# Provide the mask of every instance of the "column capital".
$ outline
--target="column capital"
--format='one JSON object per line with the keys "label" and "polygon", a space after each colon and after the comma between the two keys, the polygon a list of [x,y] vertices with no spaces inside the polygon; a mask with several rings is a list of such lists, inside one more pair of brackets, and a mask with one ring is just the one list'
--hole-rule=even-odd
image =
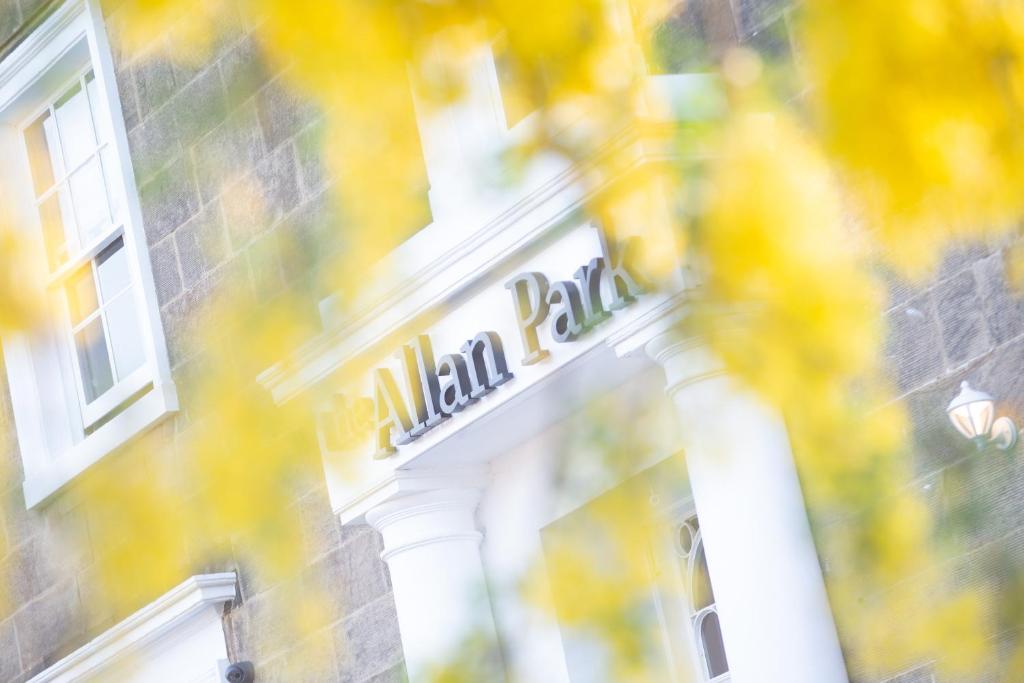
{"label": "column capital", "polygon": [[687,352],[700,347],[702,345],[695,336],[687,336],[676,330],[666,330],[654,336],[645,343],[644,350],[647,355],[661,365],[674,355]]}
{"label": "column capital", "polygon": [[481,488],[444,488],[407,494],[393,498],[380,504],[365,513],[367,522],[378,529],[410,517],[431,512],[468,507],[475,509],[481,498]]}
{"label": "column capital", "polygon": [[482,488],[446,488],[407,494],[386,501],[366,512],[365,517],[367,522],[382,534],[385,546],[381,556],[387,562],[397,555],[426,545],[455,541],[469,541],[478,545],[484,538],[476,523],[476,510],[482,495]]}
{"label": "column capital", "polygon": [[490,476],[488,466],[467,463],[456,466],[432,467],[414,467],[404,466],[388,471],[371,484],[362,483],[351,496],[351,490],[339,493],[339,498],[349,494],[344,504],[334,510],[344,524],[364,519],[370,511],[396,499],[429,491],[452,489],[486,489]]}
{"label": "column capital", "polygon": [[666,378],[666,393],[671,397],[688,386],[707,380],[725,375],[725,370],[703,342],[692,336],[686,336],[677,331],[673,330],[656,335],[644,345],[645,353],[664,370]]}

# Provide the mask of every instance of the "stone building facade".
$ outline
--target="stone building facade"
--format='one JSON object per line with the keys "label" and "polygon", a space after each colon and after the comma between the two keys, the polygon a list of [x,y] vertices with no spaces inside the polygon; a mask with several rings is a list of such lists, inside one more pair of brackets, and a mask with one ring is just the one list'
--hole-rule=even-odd
{"label": "stone building facade", "polygon": [[[118,50],[119,2],[103,2],[103,25],[110,38],[114,74],[141,211],[141,219],[171,376],[178,387],[181,409],[154,427],[158,439],[173,441],[189,428],[189,373],[195,371],[189,340],[203,320],[203,303],[223,274],[240,275],[253,292],[269,294],[286,287],[300,287],[316,256],[281,250],[281,240],[330,244],[332,183],[319,156],[320,114],[285,88],[281,73],[263,59],[252,33],[258,28],[239,6],[237,21],[219,36],[212,52],[194,63],[165,60],[158,45],[134,55]],[[901,397],[910,406],[915,429],[914,485],[924,490],[942,522],[965,531],[949,561],[968,575],[1008,586],[1019,581],[1024,533],[1024,468],[1019,457],[978,459],[969,443],[951,434],[944,409],[962,379],[969,379],[999,398],[1012,413],[1024,410],[1024,387],[1019,370],[1024,353],[1024,305],[1008,290],[1004,246],[968,246],[951,253],[935,278],[924,285],[893,281],[887,321],[891,332],[887,352]],[[40,505],[26,506],[22,455],[13,446],[5,451],[7,478],[3,482],[3,574],[10,578],[10,599],[0,614],[0,681],[47,680],[46,671],[118,625],[132,612],[99,614],[87,608],[97,577],[90,552],[71,558],[60,556],[62,530],[83,528],[70,492]],[[330,494],[328,481],[318,481],[297,492],[294,500],[315,549],[308,570],[310,580],[323,581],[343,592],[344,613],[329,627],[336,642],[329,680],[382,683],[405,680],[409,674],[399,626],[414,623],[415,617],[400,617],[381,532],[364,522],[370,518],[380,529],[389,523],[382,511],[369,515],[353,506],[339,516],[341,493]],[[264,585],[243,566],[227,564],[213,569],[237,574],[237,594],[221,599],[226,661],[252,661],[259,681],[285,680],[288,660],[304,654],[293,643],[253,636],[275,632],[274,616],[264,607],[274,586]],[[737,41],[784,61],[792,56],[786,21],[791,7],[775,0],[742,0],[728,6]],[[48,0],[2,0],[0,7],[0,60],[8,55],[62,3]],[[262,200],[260,220],[252,220],[252,207],[213,181],[242,163]],[[993,638],[1009,647],[1017,641],[1020,624],[1008,610]],[[934,675],[928,663],[886,679],[892,683],[928,683]],[[12,401],[4,390],[2,416],[8,444],[18,444]],[[545,680],[591,680],[571,663]],[[983,501],[981,516],[965,520],[962,507],[964,500]],[[137,609],[161,596],[139,596]],[[310,293],[310,311],[316,310],[320,293]]]}
{"label": "stone building facade", "polygon": [[[150,54],[113,53],[116,78],[145,227],[145,235],[172,372],[179,386],[189,370],[188,336],[193,333],[210,286],[227,271],[241,272],[254,290],[272,291],[299,277],[307,264],[285,262],[274,244],[277,232],[314,230],[329,220],[328,182],[318,157],[318,115],[281,86],[281,75],[264,63],[240,9],[238,23],[201,63],[191,67]],[[87,610],[96,581],[94,564],[88,555],[68,561],[61,556],[60,530],[84,524],[75,508],[57,503],[26,510],[11,404],[6,388],[3,393],[9,479],[4,481],[4,535],[8,552],[2,563],[12,586],[0,629],[0,681],[27,681],[126,616]],[[347,615],[332,626],[339,640],[350,643],[331,667],[334,680],[385,682],[403,680],[402,654],[379,536],[367,526],[343,529],[331,513],[323,483],[296,493],[294,504],[311,533],[310,577],[335,576],[344,590]],[[274,680],[274,667],[284,669],[290,646],[284,641],[274,650],[256,651],[246,634],[271,630],[274,616],[261,606],[271,586],[260,584],[255,577],[239,570],[238,598],[223,617],[230,660],[254,661],[262,680]],[[235,165],[238,159],[247,160],[271,216],[243,221],[200,174]],[[0,11],[5,55],[59,3],[10,1]],[[173,440],[187,427],[188,398],[180,391],[182,412],[159,426],[159,438]],[[113,46],[120,26],[117,3],[104,3],[105,25]],[[246,225],[269,226],[259,235],[246,232]],[[137,607],[158,597],[141,598]]]}

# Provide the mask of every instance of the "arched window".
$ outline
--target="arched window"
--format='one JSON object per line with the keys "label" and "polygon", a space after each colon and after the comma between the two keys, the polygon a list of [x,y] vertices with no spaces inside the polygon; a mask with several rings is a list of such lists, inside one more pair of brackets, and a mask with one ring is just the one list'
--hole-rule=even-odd
{"label": "arched window", "polygon": [[718,683],[729,680],[729,667],[725,652],[716,604],[709,573],[698,520],[694,515],[676,526],[675,550],[681,561],[679,568],[688,591],[689,601],[689,612],[697,651],[699,655],[706,680]]}

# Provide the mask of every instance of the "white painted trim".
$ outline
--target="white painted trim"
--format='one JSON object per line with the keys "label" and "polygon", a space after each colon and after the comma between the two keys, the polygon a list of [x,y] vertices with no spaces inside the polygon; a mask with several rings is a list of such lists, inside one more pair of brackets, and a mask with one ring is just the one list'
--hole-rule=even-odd
{"label": "white painted trim", "polygon": [[29,680],[29,683],[62,683],[81,680],[97,675],[162,639],[174,636],[174,631],[206,610],[210,611],[209,617],[219,619],[221,606],[236,597],[236,576],[234,572],[193,576]]}

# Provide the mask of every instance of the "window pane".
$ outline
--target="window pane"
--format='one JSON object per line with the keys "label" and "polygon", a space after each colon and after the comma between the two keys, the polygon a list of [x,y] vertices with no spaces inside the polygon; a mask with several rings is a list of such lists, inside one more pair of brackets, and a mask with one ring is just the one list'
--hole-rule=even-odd
{"label": "window pane", "polygon": [[83,244],[87,244],[109,226],[109,214],[106,198],[106,190],[98,157],[94,157],[84,166],[71,175],[70,185],[80,239]]}
{"label": "window pane", "polygon": [[104,181],[107,191],[111,219],[116,225],[124,222],[120,215],[124,205],[123,196],[123,188],[117,176],[119,167],[112,147],[107,146],[101,153]]}
{"label": "window pane", "polygon": [[40,219],[45,248],[47,253],[48,264],[51,270],[54,270],[67,259],[67,251],[66,234],[62,214],[61,199],[67,205],[66,190],[62,187],[59,192],[53,194],[39,206]]}
{"label": "window pane", "polygon": [[25,136],[35,194],[38,197],[55,183],[55,172],[60,173],[60,162],[50,113],[48,110],[25,130]]}
{"label": "window pane", "polygon": [[103,301],[107,302],[111,300],[130,284],[131,278],[123,237],[119,237],[100,252],[96,258],[99,286]]}
{"label": "window pane", "polygon": [[44,121],[44,130],[47,148],[52,167],[54,171],[55,177],[58,181],[63,179],[66,175],[67,169],[64,163],[61,149],[61,145],[58,133],[56,120],[48,114]]}
{"label": "window pane", "polygon": [[108,117],[103,115],[106,110],[99,90],[99,86],[91,70],[85,77],[87,93],[91,111],[93,124],[99,144],[110,142],[112,138]]}
{"label": "window pane", "polygon": [[96,144],[86,95],[82,90],[80,84],[76,84],[54,105],[66,167],[70,169],[84,161],[95,149]]}
{"label": "window pane", "polygon": [[692,549],[694,537],[694,532],[688,523],[684,523],[678,526],[676,532],[676,551],[680,556],[684,558],[688,557]]}
{"label": "window pane", "polygon": [[105,308],[116,372],[119,379],[123,378],[142,365],[145,358],[139,330],[137,311],[134,294],[134,290],[129,289],[118,297]]}
{"label": "window pane", "polygon": [[98,316],[75,335],[75,342],[81,373],[86,402],[90,403],[110,388],[113,382],[101,320]]}
{"label": "window pane", "polygon": [[692,587],[693,610],[697,611],[714,603],[714,597],[710,581],[706,560],[703,543],[700,543],[697,548],[697,554],[693,561],[693,571],[691,583]]}
{"label": "window pane", "polygon": [[725,653],[718,614],[713,611],[705,615],[700,624],[701,640],[705,658],[707,663],[709,676],[713,678],[728,672],[729,668]]}
{"label": "window pane", "polygon": [[72,325],[76,325],[90,314],[96,310],[98,305],[96,291],[91,266],[87,265],[79,270],[71,277],[67,286],[69,311],[71,316]]}

